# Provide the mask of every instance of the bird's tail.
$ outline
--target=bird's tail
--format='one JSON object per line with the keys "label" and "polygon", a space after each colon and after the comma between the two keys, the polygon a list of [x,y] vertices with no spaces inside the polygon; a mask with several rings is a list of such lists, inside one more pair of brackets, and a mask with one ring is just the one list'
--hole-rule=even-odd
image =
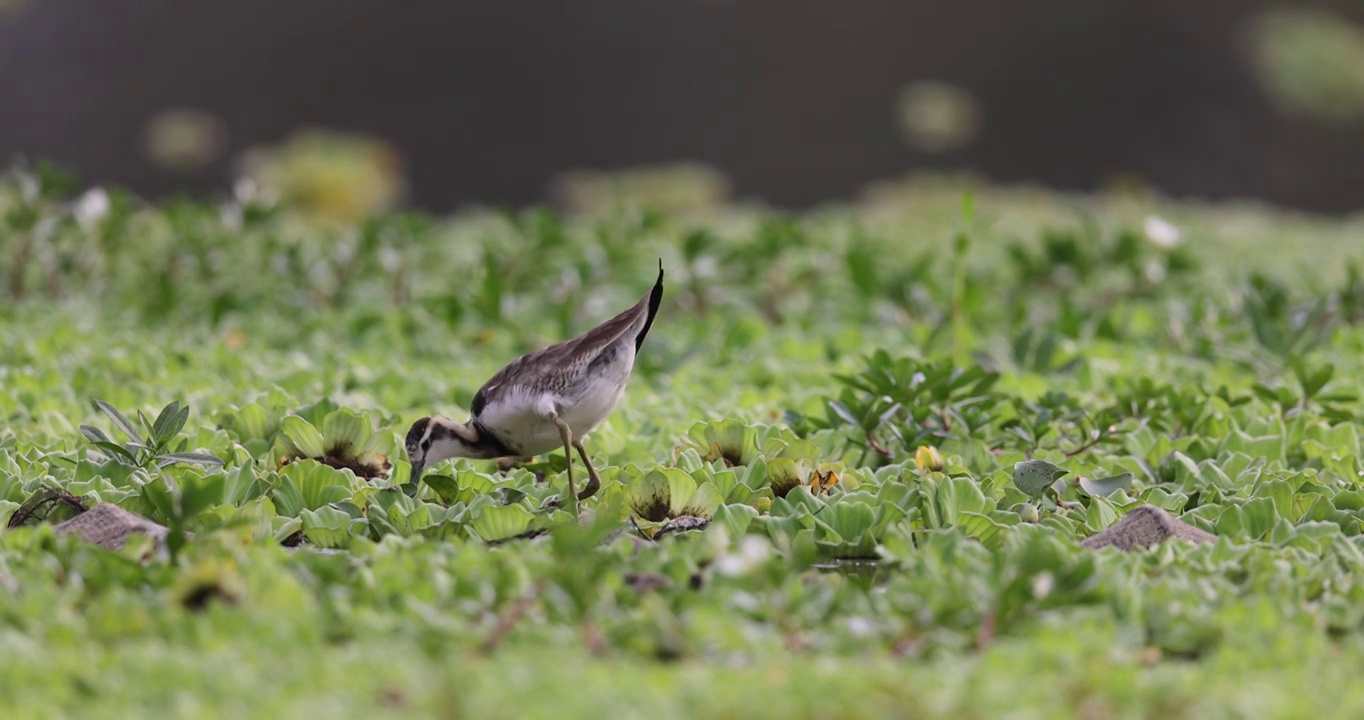
{"label": "bird's tail", "polygon": [[659,262],[659,273],[655,284],[648,297],[648,310],[645,322],[636,338],[636,352],[641,348],[644,340],[660,307],[663,294],[663,287],[664,271],[660,257]]}

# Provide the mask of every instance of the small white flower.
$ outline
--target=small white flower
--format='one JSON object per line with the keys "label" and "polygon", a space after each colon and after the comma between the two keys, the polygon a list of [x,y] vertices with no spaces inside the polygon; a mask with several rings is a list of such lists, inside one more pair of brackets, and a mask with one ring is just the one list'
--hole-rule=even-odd
{"label": "small white flower", "polygon": [[393,247],[385,246],[379,251],[379,262],[386,272],[392,273],[397,271],[402,266],[402,256],[400,252]]}
{"label": "small white flower", "polygon": [[1144,228],[1145,235],[1149,241],[1161,248],[1168,249],[1175,247],[1181,242],[1181,232],[1179,228],[1160,217],[1152,215],[1146,218]]}
{"label": "small white flower", "polygon": [[1034,597],[1039,599],[1047,597],[1053,588],[1054,582],[1054,575],[1049,571],[1044,571],[1033,577],[1032,590]]}
{"label": "small white flower", "polygon": [[731,601],[732,605],[738,610],[746,612],[755,612],[759,611],[763,608],[764,603],[751,593],[739,592],[732,596]]}
{"label": "small white flower", "polygon": [[866,637],[872,634],[874,629],[873,625],[867,618],[859,616],[855,616],[848,619],[847,624],[848,629],[851,634],[856,637]]}
{"label": "small white flower", "polygon": [[1167,275],[1167,269],[1163,262],[1156,260],[1152,260],[1145,265],[1144,269],[1144,273],[1149,281],[1154,284],[1158,284],[1164,281]]}
{"label": "small white flower", "polygon": [[771,549],[767,541],[755,536],[745,536],[740,542],[736,552],[726,553],[715,560],[714,566],[717,572],[722,575],[733,577],[747,574],[765,562],[770,555]]}
{"label": "small white flower", "polygon": [[92,230],[102,219],[108,215],[110,208],[110,202],[108,194],[104,189],[97,187],[89,190],[77,200],[73,209],[73,214],[79,225],[88,232]]}
{"label": "small white flower", "polygon": [[278,200],[278,194],[274,189],[260,184],[250,177],[243,176],[236,179],[233,185],[233,197],[237,204],[254,204],[268,206],[274,206]]}
{"label": "small white flower", "polygon": [[258,187],[255,181],[248,177],[239,177],[233,185],[233,195],[235,200],[239,203],[248,203],[254,200],[258,194]]}
{"label": "small white flower", "polygon": [[37,200],[41,193],[41,184],[36,176],[30,173],[21,173],[18,177],[21,198],[27,203],[31,203]]}

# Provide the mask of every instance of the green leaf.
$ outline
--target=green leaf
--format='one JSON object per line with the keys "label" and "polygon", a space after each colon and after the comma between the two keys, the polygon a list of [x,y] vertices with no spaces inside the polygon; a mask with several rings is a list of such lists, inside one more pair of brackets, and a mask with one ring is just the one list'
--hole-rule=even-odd
{"label": "green leaf", "polygon": [[946,526],[953,525],[959,512],[982,512],[987,509],[989,503],[976,482],[968,478],[958,477],[943,478],[939,483],[934,497],[937,507],[939,520]]}
{"label": "green leaf", "polygon": [[1259,498],[1248,502],[1241,509],[1242,519],[1246,531],[1251,539],[1260,539],[1273,529],[1275,524],[1279,517],[1273,501],[1268,498]]}
{"label": "green leaf", "polygon": [[1298,518],[1298,513],[1293,504],[1294,488],[1287,480],[1281,478],[1262,480],[1253,493],[1253,497],[1260,498],[1266,498],[1272,501],[1276,514],[1291,522],[1295,522]]}
{"label": "green leaf", "polygon": [[284,472],[294,479],[300,492],[303,508],[314,510],[333,503],[349,500],[353,494],[347,476],[332,468],[309,460],[304,460],[286,467]]}
{"label": "green leaf", "polygon": [[698,489],[696,481],[687,473],[677,468],[663,468],[657,471],[662,473],[667,477],[669,492],[668,496],[669,508],[669,516],[674,517],[685,514],[685,510]]}
{"label": "green leaf", "polygon": [[432,488],[444,503],[451,504],[458,502],[460,493],[460,487],[458,481],[453,477],[447,475],[433,474],[424,474],[420,481]]}
{"label": "green leaf", "polygon": [[230,517],[242,527],[249,528],[254,539],[259,540],[269,537],[273,534],[272,524],[277,515],[274,506],[270,499],[265,497],[256,497],[238,508],[227,507],[234,512]]}
{"label": "green leaf", "polygon": [[313,458],[322,457],[325,453],[322,434],[304,419],[296,415],[289,415],[282,419],[281,427],[287,442],[295,456]]}
{"label": "green leaf", "polygon": [[753,520],[760,516],[757,509],[749,505],[737,504],[726,504],[718,507],[713,514],[713,521],[726,529],[731,538],[736,538],[746,533]]}
{"label": "green leaf", "polygon": [[486,475],[473,471],[461,471],[456,478],[459,500],[469,504],[481,497],[485,497],[496,489],[496,485]]}
{"label": "green leaf", "polygon": [[365,511],[353,502],[347,501],[340,501],[329,504],[329,506],[342,510],[348,514],[353,519],[363,519],[365,516]]}
{"label": "green leaf", "polygon": [[411,536],[428,527],[432,524],[432,519],[429,505],[422,505],[409,511],[396,505],[388,509],[387,518],[398,533],[404,536]]}
{"label": "green leaf", "polygon": [[1117,514],[1113,506],[1106,497],[1100,495],[1092,498],[1086,512],[1086,525],[1091,529],[1097,531],[1105,530],[1117,522]]}
{"label": "green leaf", "polygon": [[279,475],[279,483],[271,490],[271,496],[280,515],[288,517],[297,517],[304,508],[304,501],[301,490],[293,480],[286,475]]}
{"label": "green leaf", "polygon": [[270,416],[260,405],[253,403],[240,409],[236,415],[233,423],[242,440],[269,440],[269,432]]}
{"label": "green leaf", "polygon": [[671,506],[670,477],[660,470],[654,470],[646,475],[631,481],[626,490],[626,502],[633,512],[642,519],[654,522],[659,522],[668,518]]}
{"label": "green leaf", "polygon": [[689,440],[700,448],[705,461],[723,460],[728,466],[747,465],[758,457],[757,436],[756,430],[737,419],[727,419],[717,423],[698,423],[692,426],[688,433]]}
{"label": "green leaf", "polygon": [[261,496],[261,483],[250,469],[238,465],[225,473],[223,501],[229,505],[240,506]]}
{"label": "green leaf", "polygon": [[[1215,529],[1216,534],[1220,536],[1237,537],[1246,530],[1244,516],[1241,507],[1230,505],[1225,507],[1217,518]],[[1210,508],[1213,506],[1204,506]]]}
{"label": "green leaf", "polygon": [[1332,503],[1335,508],[1342,510],[1357,511],[1364,510],[1364,491],[1354,490],[1348,490],[1337,493],[1332,499]]}
{"label": "green leaf", "polygon": [[990,550],[997,550],[1002,547],[1005,535],[1006,526],[1002,525],[985,515],[976,512],[964,511],[957,515],[956,525],[968,536],[975,539]]}
{"label": "green leaf", "polygon": [[1120,491],[1127,491],[1135,480],[1132,472],[1126,472],[1119,475],[1098,479],[1092,479],[1084,477],[1079,478],[1079,484],[1084,491],[1092,497],[1108,497]]}
{"label": "green leaf", "polygon": [[101,429],[87,425],[80,425],[79,429],[82,434],[93,443],[114,443]]}
{"label": "green leaf", "polygon": [[323,448],[327,451],[339,450],[343,453],[359,454],[370,437],[371,432],[364,418],[349,410],[342,408],[330,413],[324,418],[321,431]]}
{"label": "green leaf", "polygon": [[788,457],[777,457],[766,461],[766,478],[774,496],[780,498],[786,497],[791,491],[802,483],[802,474],[796,461]]}
{"label": "green leaf", "polygon": [[860,502],[839,501],[828,506],[825,512],[812,518],[815,526],[815,541],[823,555],[835,557],[873,557],[877,541],[872,529],[876,521],[876,514],[870,505]]}
{"label": "green leaf", "polygon": [[824,539],[840,539],[847,542],[854,542],[865,532],[871,529],[875,523],[875,513],[871,506],[865,503],[841,501],[829,505],[825,511],[816,517],[817,526],[822,526],[833,533],[834,537]]}
{"label": "green leaf", "polygon": [[[284,518],[287,516],[281,515],[273,522],[279,524],[273,533],[273,538],[276,543],[282,542],[296,533],[302,530],[302,519],[296,516]],[[278,521],[283,519],[283,523]]]}
{"label": "green leaf", "polygon": [[135,426],[119,411],[111,405],[101,400],[97,399],[93,401],[97,408],[104,412],[123,433],[130,439],[136,442],[145,443]]}
{"label": "green leaf", "polygon": [[707,518],[711,518],[717,509],[723,503],[723,499],[713,484],[707,482],[700,485],[678,514]]}
{"label": "green leaf", "polygon": [[497,542],[515,537],[528,531],[534,518],[530,511],[520,505],[509,505],[505,506],[492,506],[483,509],[471,525],[471,529],[485,542]]}
{"label": "green leaf", "polygon": [[301,525],[305,538],[312,544],[326,548],[344,548],[349,545],[358,527],[363,526],[365,521],[353,519],[346,511],[328,506],[312,510],[305,510],[300,513]]}
{"label": "green leaf", "polygon": [[182,521],[187,521],[195,517],[213,505],[222,502],[225,476],[221,474],[217,474],[204,478],[183,477],[180,483],[179,516]]}
{"label": "green leaf", "polygon": [[[162,444],[167,439],[179,432],[180,427],[174,427],[180,412],[181,407],[178,401],[173,401],[164,407],[153,424],[151,430],[151,441],[157,444]],[[188,410],[186,407],[186,418]]]}
{"label": "green leaf", "polygon": [[1294,358],[1292,362],[1293,371],[1303,389],[1304,397],[1311,398],[1317,395],[1330,381],[1334,375],[1335,371],[1334,365],[1328,364],[1314,370],[1309,370],[1306,364],[1299,358]]}
{"label": "green leaf", "polygon": [[97,442],[93,443],[112,457],[117,459],[121,458],[130,464],[137,465],[138,463],[136,456],[131,452],[119,444],[112,442]]}
{"label": "green leaf", "polygon": [[[820,512],[826,507],[826,503],[813,496],[806,485],[799,485],[780,500],[780,504],[788,508],[795,514],[808,514],[813,515]],[[773,506],[774,512],[779,505],[775,501]]]}
{"label": "green leaf", "polygon": [[176,510],[174,497],[164,481],[154,481],[141,486],[139,493],[142,499],[155,515],[152,519],[168,525],[174,518]]}
{"label": "green leaf", "polygon": [[176,453],[169,453],[155,456],[159,467],[165,467],[178,463],[205,465],[225,465],[224,461],[216,456],[205,453],[193,452],[180,452]]}
{"label": "green leaf", "polygon": [[1042,460],[1029,460],[1016,463],[1013,472],[1013,480],[1016,486],[1027,495],[1034,498],[1040,498],[1048,487],[1059,477],[1069,472],[1069,471]]}
{"label": "green leaf", "polygon": [[857,418],[843,403],[834,400],[830,400],[827,405],[839,419],[854,427],[861,428],[861,423]]}

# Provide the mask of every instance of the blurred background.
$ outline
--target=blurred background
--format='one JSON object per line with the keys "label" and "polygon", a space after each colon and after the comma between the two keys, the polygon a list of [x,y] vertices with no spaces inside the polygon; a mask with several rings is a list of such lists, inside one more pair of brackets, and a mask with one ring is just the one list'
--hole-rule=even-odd
{"label": "blurred background", "polygon": [[1065,190],[1148,188],[1176,197],[1258,199],[1311,211],[1338,213],[1364,208],[1364,3],[1354,0],[1312,2],[1061,0],[957,0],[953,2],[761,0],[580,0],[574,3],[344,0],[189,2],[182,0],[0,0],[0,163],[54,161],[89,183],[119,183],[149,197],[269,190],[365,210],[403,205],[441,212],[472,204],[582,203],[610,172],[633,170],[637,183],[666,183],[699,202],[738,197],[796,209],[856,195],[873,183],[919,173],[962,172],[1003,183],[1033,183]]}

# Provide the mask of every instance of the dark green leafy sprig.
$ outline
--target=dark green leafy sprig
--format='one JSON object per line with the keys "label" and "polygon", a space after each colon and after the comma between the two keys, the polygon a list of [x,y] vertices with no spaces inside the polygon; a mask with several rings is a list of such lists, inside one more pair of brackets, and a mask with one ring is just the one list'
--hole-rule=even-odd
{"label": "dark green leafy sprig", "polygon": [[971,437],[995,420],[994,409],[1005,397],[991,390],[1001,375],[979,367],[959,368],[949,361],[923,362],[908,358],[894,358],[883,349],[866,358],[866,367],[854,375],[834,375],[843,387],[836,399],[826,399],[827,416],[824,420],[791,416],[806,429],[846,428],[851,430],[848,443],[883,457],[892,458],[902,453],[911,454],[921,444],[953,436]]}
{"label": "dark green leafy sprig", "polygon": [[150,422],[140,409],[137,413],[140,426],[136,425],[117,409],[105,401],[96,399],[94,403],[129,440],[118,444],[99,428],[81,424],[80,431],[99,451],[90,451],[99,457],[138,467],[148,468],[153,466],[162,468],[178,463],[206,465],[224,465],[224,460],[210,454],[185,450],[189,441],[183,438],[172,450],[171,443],[183,429],[189,416],[189,407],[175,401],[164,407],[155,420]]}
{"label": "dark green leafy sprig", "polygon": [[1281,282],[1261,273],[1253,273],[1246,284],[1243,293],[1244,310],[1254,338],[1261,348],[1284,364],[1291,364],[1294,358],[1302,356],[1323,345],[1337,320],[1331,297],[1326,296],[1296,300],[1289,289]]}

